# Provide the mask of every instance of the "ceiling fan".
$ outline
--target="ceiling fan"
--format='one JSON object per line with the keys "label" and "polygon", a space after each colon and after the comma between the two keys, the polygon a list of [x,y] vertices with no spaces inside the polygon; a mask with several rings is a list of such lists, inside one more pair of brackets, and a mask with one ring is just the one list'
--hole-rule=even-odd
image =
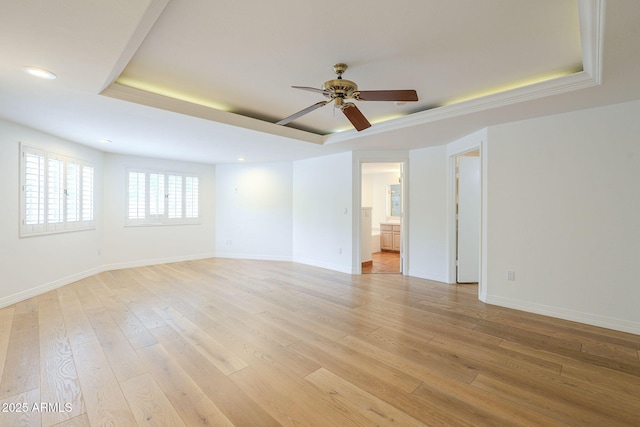
{"label": "ceiling fan", "polygon": [[293,88],[311,91],[323,94],[328,99],[317,103],[279,121],[275,124],[281,125],[285,125],[298,118],[330,103],[335,101],[334,107],[341,110],[357,131],[361,131],[371,126],[371,124],[354,103],[344,101],[352,99],[360,101],[382,101],[411,102],[418,101],[416,90],[387,90],[359,91],[356,83],[342,78],[342,75],[347,68],[347,64],[339,63],[332,66],[337,75],[337,79],[326,81],[321,89],[311,87],[297,86],[292,86]]}

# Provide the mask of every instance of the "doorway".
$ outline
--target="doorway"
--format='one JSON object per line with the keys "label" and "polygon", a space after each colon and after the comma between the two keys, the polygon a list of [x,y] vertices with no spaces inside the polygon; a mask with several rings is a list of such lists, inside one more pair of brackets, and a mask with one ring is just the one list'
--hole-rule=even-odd
{"label": "doorway", "polygon": [[481,194],[481,173],[480,154],[479,150],[475,150],[455,156],[456,174],[456,196],[455,213],[456,235],[456,283],[479,283],[480,275],[480,260]]}
{"label": "doorway", "polygon": [[403,186],[403,163],[374,162],[361,164],[361,210],[360,251],[363,274],[393,273],[398,274],[402,272],[403,245]]}

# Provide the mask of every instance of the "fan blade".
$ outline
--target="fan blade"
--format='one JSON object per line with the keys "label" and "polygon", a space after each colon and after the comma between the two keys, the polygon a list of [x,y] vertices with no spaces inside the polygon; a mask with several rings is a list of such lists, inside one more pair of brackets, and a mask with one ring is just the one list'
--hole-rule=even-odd
{"label": "fan blade", "polygon": [[346,103],[343,108],[342,111],[348,119],[356,129],[357,131],[361,131],[372,126],[355,104],[351,103]]}
{"label": "fan blade", "polygon": [[306,108],[288,117],[283,119],[276,123],[278,125],[283,125],[287,124],[296,119],[304,115],[333,101],[332,99],[325,101],[321,101]]}
{"label": "fan blade", "polygon": [[305,90],[323,94],[324,95],[330,95],[331,93],[332,92],[323,89],[319,89],[311,87],[299,86],[292,86],[292,88]]}
{"label": "fan blade", "polygon": [[417,94],[415,90],[379,90],[377,91],[359,91],[357,99],[367,101],[388,101],[409,102],[418,101]]}

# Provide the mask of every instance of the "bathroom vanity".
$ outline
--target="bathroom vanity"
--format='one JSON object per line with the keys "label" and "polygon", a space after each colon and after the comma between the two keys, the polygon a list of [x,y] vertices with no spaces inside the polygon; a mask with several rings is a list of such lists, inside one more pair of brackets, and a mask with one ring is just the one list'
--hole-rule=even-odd
{"label": "bathroom vanity", "polygon": [[401,245],[401,227],[399,222],[381,222],[380,225],[380,246],[382,251],[392,251],[399,252]]}

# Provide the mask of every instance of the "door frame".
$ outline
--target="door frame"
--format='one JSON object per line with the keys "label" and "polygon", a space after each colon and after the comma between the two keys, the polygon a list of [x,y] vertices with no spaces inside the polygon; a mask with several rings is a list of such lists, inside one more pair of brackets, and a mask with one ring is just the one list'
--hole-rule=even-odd
{"label": "door frame", "polygon": [[402,165],[401,176],[401,185],[402,197],[401,202],[403,214],[400,219],[401,229],[401,244],[400,253],[401,259],[400,274],[406,275],[409,267],[408,261],[409,211],[409,184],[408,175],[409,161],[407,157],[390,157],[374,158],[364,157],[357,160],[357,167],[354,167],[353,182],[353,241],[352,266],[352,273],[358,275],[362,274],[360,238],[360,215],[362,204],[362,163],[398,163]]}
{"label": "door frame", "polygon": [[[467,252],[471,254],[471,260],[467,260],[463,263],[468,269],[474,262],[472,259],[476,259],[473,268],[477,268],[477,275],[472,275],[477,281],[461,280],[461,246],[461,203],[462,199],[461,192],[461,164],[463,160],[469,158],[465,154],[461,154],[454,157],[456,172],[455,176],[456,182],[456,193],[454,213],[454,217],[456,232],[455,248],[456,266],[456,283],[461,284],[478,283],[480,279],[480,236],[481,214],[480,205],[481,191],[480,182],[478,181],[477,194],[478,208],[477,215],[470,216],[474,221],[477,220],[477,248],[474,247],[472,252]],[[478,180],[480,179],[480,165],[481,160],[479,150],[473,150],[466,153],[478,153],[476,157],[471,157],[477,163],[478,171]],[[464,240],[468,243],[468,238]],[[467,188],[467,195],[469,190]]]}
{"label": "door frame", "polygon": [[481,205],[480,212],[480,239],[478,296],[480,300],[486,301],[486,264],[487,260],[486,251],[486,197],[487,193],[486,182],[487,161],[486,144],[487,137],[486,129],[470,135],[447,146],[447,153],[449,164],[448,184],[449,190],[448,222],[449,226],[448,235],[448,257],[449,261],[448,272],[448,282],[451,284],[456,284],[456,226],[456,157],[472,151],[479,150],[480,156],[480,172],[481,190],[480,201]]}

